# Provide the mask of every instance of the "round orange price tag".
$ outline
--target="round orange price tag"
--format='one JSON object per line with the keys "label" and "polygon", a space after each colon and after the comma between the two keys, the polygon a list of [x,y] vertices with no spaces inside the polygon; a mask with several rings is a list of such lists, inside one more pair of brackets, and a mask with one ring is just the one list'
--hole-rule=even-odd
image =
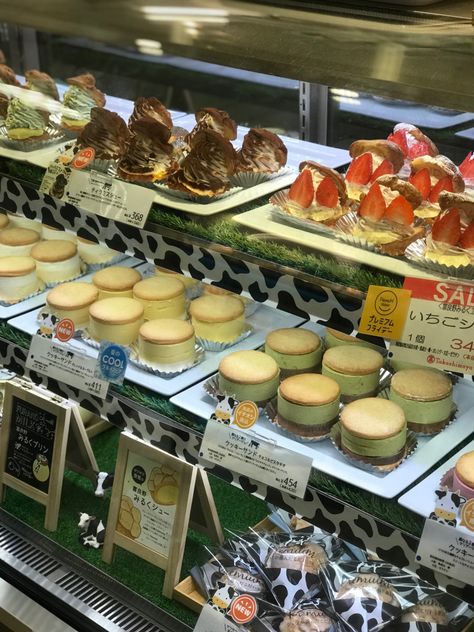
{"label": "round orange price tag", "polygon": [[238,624],[245,624],[250,622],[255,616],[257,612],[257,603],[254,597],[245,594],[238,597],[232,601],[231,607],[229,613],[233,620]]}
{"label": "round orange price tag", "polygon": [[95,151],[92,147],[87,147],[78,152],[74,157],[71,163],[72,167],[79,169],[83,169],[94,159],[95,155]]}
{"label": "round orange price tag", "polygon": [[461,523],[460,521],[461,526],[464,526],[471,531],[474,531],[474,499],[470,499],[462,506],[461,513]]}
{"label": "round orange price tag", "polygon": [[243,429],[248,429],[254,425],[258,418],[259,414],[258,408],[254,402],[250,401],[243,401],[238,404],[234,412],[234,424]]}
{"label": "round orange price tag", "polygon": [[59,341],[63,342],[67,342],[73,337],[75,329],[74,322],[68,318],[64,318],[57,323],[55,330],[55,336]]}

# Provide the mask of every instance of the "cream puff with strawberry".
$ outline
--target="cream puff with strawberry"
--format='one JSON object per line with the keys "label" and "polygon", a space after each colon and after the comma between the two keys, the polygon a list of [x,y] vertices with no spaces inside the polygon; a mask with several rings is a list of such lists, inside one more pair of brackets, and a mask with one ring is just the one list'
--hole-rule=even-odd
{"label": "cream puff with strawberry", "polygon": [[271,203],[281,208],[290,215],[328,225],[334,224],[339,218],[350,210],[349,202],[345,182],[343,176],[333,169],[312,161],[305,161],[299,165],[300,173],[288,191],[280,191],[271,198]]}
{"label": "cream puff with strawberry", "polygon": [[471,150],[468,154],[464,160],[459,166],[459,170],[465,182],[466,188],[470,189],[474,189],[474,154]]}
{"label": "cream puff with strawberry", "polygon": [[447,157],[442,155],[438,155],[434,157],[426,155],[415,158],[411,164],[411,174],[409,178],[409,182],[418,189],[422,196],[423,200],[421,204],[415,212],[415,215],[428,221],[433,221],[440,214],[441,210],[439,203],[439,196],[444,191],[458,193],[464,191],[464,180],[459,170],[453,162]]}
{"label": "cream puff with strawberry", "polygon": [[352,143],[349,148],[349,152],[353,160],[349,166],[348,170],[345,177],[348,193],[350,198],[357,201],[361,198],[361,195],[367,192],[371,184],[377,180],[379,176],[397,174],[403,166],[404,162],[404,156],[402,151],[397,144],[387,140],[359,140]]}
{"label": "cream puff with strawberry", "polygon": [[410,160],[423,156],[429,156],[433,157],[439,154],[438,149],[428,136],[421,132],[418,128],[411,124],[405,123],[400,123],[394,126],[393,132],[388,136],[388,140],[398,145],[401,149],[406,159]]}
{"label": "cream puff with strawberry", "polygon": [[421,201],[421,196],[414,186],[396,176],[387,175],[379,178],[371,186],[367,194],[362,197],[358,211],[360,219],[354,228],[352,234],[380,247],[381,252],[395,256],[402,255],[409,244],[424,235],[425,230],[423,226],[416,224],[414,210]]}
{"label": "cream puff with strawberry", "polygon": [[462,226],[460,210],[454,206],[443,211],[435,221],[433,225],[431,234],[427,240],[426,250],[424,254],[427,259],[446,266],[458,268],[466,266],[474,262],[474,221],[472,221],[466,226]]}

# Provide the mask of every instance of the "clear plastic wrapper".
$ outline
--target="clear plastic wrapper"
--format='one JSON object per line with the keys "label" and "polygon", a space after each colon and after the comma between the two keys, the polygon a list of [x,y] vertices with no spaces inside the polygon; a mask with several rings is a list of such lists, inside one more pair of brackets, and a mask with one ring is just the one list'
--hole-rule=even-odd
{"label": "clear plastic wrapper", "polygon": [[328,607],[319,599],[304,601],[288,613],[276,607],[270,607],[266,608],[261,604],[258,615],[251,623],[249,627],[252,632],[344,632],[341,626],[328,612]]}

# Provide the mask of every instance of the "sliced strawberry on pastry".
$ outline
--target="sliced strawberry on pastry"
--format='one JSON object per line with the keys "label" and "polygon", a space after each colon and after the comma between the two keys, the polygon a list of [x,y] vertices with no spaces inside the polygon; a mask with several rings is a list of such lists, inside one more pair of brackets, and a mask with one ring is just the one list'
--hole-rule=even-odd
{"label": "sliced strawberry on pastry", "polygon": [[424,200],[429,197],[431,189],[431,181],[429,172],[427,168],[425,168],[410,176],[409,183],[416,187],[421,194]]}
{"label": "sliced strawberry on pastry", "polygon": [[304,169],[297,177],[291,186],[288,194],[288,198],[300,205],[301,207],[306,208],[310,206],[313,200],[314,194],[314,189],[312,176],[310,170]]}
{"label": "sliced strawberry on pastry", "polygon": [[387,137],[387,141],[388,140],[397,144],[402,150],[405,156],[409,155],[408,154],[408,147],[406,135],[406,132],[402,130],[396,130]]}
{"label": "sliced strawberry on pastry", "polygon": [[412,160],[418,157],[425,156],[435,156],[439,153],[438,149],[431,139],[424,134],[415,126],[407,123],[399,123],[394,128],[393,132],[387,139],[399,145],[406,157]]}
{"label": "sliced strawberry on pastry", "polygon": [[409,226],[413,224],[415,218],[412,205],[401,195],[394,198],[387,208],[383,218],[397,223]]}
{"label": "sliced strawberry on pastry", "polygon": [[438,181],[433,187],[429,196],[429,201],[433,203],[437,203],[439,196],[442,191],[447,191],[452,192],[454,191],[453,180],[451,176],[445,176]]}
{"label": "sliced strawberry on pastry", "polygon": [[375,170],[370,178],[370,182],[374,182],[379,177],[385,175],[394,175],[394,170],[393,165],[386,159],[384,159]]}
{"label": "sliced strawberry on pastry", "polygon": [[459,166],[459,170],[461,173],[464,179],[470,179],[468,180],[474,179],[474,156],[472,151],[468,153],[468,154],[464,160]]}
{"label": "sliced strawberry on pastry", "polygon": [[451,208],[440,215],[435,221],[432,228],[432,239],[437,242],[448,244],[453,246],[458,243],[461,235],[461,223],[459,210],[456,208]]}
{"label": "sliced strawberry on pastry", "polygon": [[469,225],[464,231],[460,239],[459,246],[465,249],[474,249],[474,220]]}
{"label": "sliced strawberry on pastry", "polygon": [[327,176],[322,180],[317,188],[316,193],[316,200],[319,205],[326,207],[333,208],[337,206],[339,199],[339,193],[336,185],[334,181],[331,177]]}
{"label": "sliced strawberry on pastry", "polygon": [[346,180],[354,184],[365,185],[369,183],[371,177],[373,166],[373,160],[371,154],[367,152],[354,158],[350,165],[346,174]]}
{"label": "sliced strawberry on pastry", "polygon": [[386,210],[386,204],[381,190],[379,184],[373,184],[368,192],[364,197],[359,207],[359,215],[364,218],[377,222],[383,217]]}

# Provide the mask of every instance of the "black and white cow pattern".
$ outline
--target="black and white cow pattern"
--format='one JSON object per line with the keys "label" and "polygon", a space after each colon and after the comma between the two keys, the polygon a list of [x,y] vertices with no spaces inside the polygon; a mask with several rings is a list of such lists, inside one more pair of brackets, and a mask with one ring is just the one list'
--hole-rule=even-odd
{"label": "black and white cow pattern", "polygon": [[350,632],[376,632],[380,630],[387,624],[397,618],[400,613],[400,607],[372,598],[353,597],[349,599],[334,599],[332,603],[335,612],[344,622]]}
{"label": "black and white cow pattern", "polygon": [[114,474],[105,472],[96,472],[96,487],[94,493],[94,495],[98,497],[102,497],[105,495],[105,491],[112,488],[114,480]]}
{"label": "black and white cow pattern", "polygon": [[457,492],[450,491],[446,486],[435,490],[436,500],[434,511],[430,514],[429,518],[443,524],[454,527],[457,526],[458,517],[458,513],[463,504],[466,503],[466,499]]}
{"label": "black and white cow pattern", "polygon": [[217,403],[216,408],[213,412],[210,418],[211,420],[215,420],[226,425],[230,425],[233,420],[233,415],[238,402],[234,397],[228,395],[222,394],[216,394]]}
{"label": "black and white cow pattern", "polygon": [[89,548],[93,548],[97,549],[103,546],[105,535],[105,526],[102,520],[94,516],[84,512],[80,512],[78,526],[81,530],[79,538],[82,545]]}
{"label": "black and white cow pattern", "polygon": [[225,584],[221,582],[218,582],[218,586],[211,598],[210,603],[213,609],[225,615],[231,604],[233,599],[237,594],[234,588]]}
{"label": "black and white cow pattern", "polygon": [[39,326],[36,333],[40,336],[45,338],[52,339],[54,336],[56,326],[60,319],[54,314],[51,314],[47,312],[43,312],[38,315]]}

